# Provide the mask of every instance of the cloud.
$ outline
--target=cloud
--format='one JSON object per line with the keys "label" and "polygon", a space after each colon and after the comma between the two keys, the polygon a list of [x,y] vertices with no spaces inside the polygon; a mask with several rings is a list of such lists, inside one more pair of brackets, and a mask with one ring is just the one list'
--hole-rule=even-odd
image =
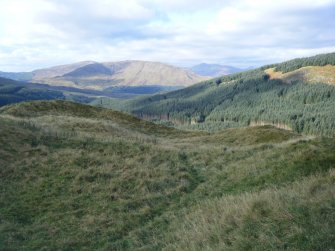
{"label": "cloud", "polygon": [[272,1],[250,0],[186,0],[182,1],[172,0],[168,1],[148,0],[29,0],[2,0],[2,7],[0,11],[0,70],[15,71],[27,70],[83,60],[112,61],[131,59],[159,61],[185,66],[203,62],[230,64],[243,67],[260,65],[318,53],[335,51],[335,35],[333,31],[335,24],[335,0],[290,0]]}

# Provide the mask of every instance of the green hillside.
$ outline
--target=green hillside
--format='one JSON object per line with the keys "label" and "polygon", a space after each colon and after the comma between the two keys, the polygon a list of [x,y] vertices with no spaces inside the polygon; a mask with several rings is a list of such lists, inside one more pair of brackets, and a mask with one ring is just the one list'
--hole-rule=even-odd
{"label": "green hillside", "polygon": [[[331,250],[335,248],[335,154],[335,142],[333,138],[304,136],[297,133],[268,126],[260,126],[230,129],[215,133],[181,131],[176,129],[158,125],[115,111],[63,101],[38,101],[0,107],[0,250]],[[201,89],[201,84],[189,90]]]}
{"label": "green hillside", "polygon": [[23,101],[44,100],[53,100],[61,99],[81,103],[91,103],[94,105],[101,105],[101,99],[121,104],[123,99],[131,99],[143,95],[161,93],[182,88],[179,86],[158,86],[154,85],[150,86],[132,86],[110,87],[100,91],[100,90],[83,89],[64,86],[52,86],[45,84],[41,84],[18,81],[11,79],[0,77],[0,107],[6,105]]}
{"label": "green hillside", "polygon": [[49,89],[33,87],[25,84],[24,82],[20,82],[13,80],[0,77],[0,107],[4,105],[25,101],[38,100],[47,100],[60,99],[64,99],[65,97],[62,92],[55,90],[49,90]]}
{"label": "green hillside", "polygon": [[[326,65],[335,65],[335,53],[330,53],[308,58],[297,59],[282,63],[263,67],[258,69],[205,81],[187,88],[171,92],[138,99],[133,101],[126,102],[122,109],[142,118],[170,124],[186,129],[198,129],[213,131],[234,127],[242,127],[255,124],[268,124],[279,125],[297,132],[318,135],[334,135],[335,131],[335,85],[331,84],[334,78],[334,69]],[[315,76],[297,74],[288,82],[282,79],[270,76],[266,71],[273,68],[277,71],[289,72],[307,66],[319,66],[317,70],[309,71]]]}
{"label": "green hillside", "polygon": [[[10,79],[0,77],[0,107],[6,105],[25,101],[44,100],[68,100],[81,103],[89,103],[94,101],[97,97],[101,97],[101,92],[88,91],[74,88],[62,87],[54,87],[46,85],[17,81]],[[106,95],[113,96],[112,92]]]}

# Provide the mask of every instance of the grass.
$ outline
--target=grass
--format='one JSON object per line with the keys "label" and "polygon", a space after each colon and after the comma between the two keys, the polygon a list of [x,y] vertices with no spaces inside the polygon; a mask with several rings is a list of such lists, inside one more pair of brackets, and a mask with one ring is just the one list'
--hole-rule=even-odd
{"label": "grass", "polygon": [[334,192],[335,143],[333,138],[308,137],[269,126],[232,129],[212,134],[197,131],[185,132],[143,121],[119,112],[62,101],[24,103],[0,108],[0,250],[285,250],[331,250],[335,248],[334,229],[335,196]]}
{"label": "grass", "polygon": [[265,69],[265,73],[269,74],[271,80],[272,79],[282,79],[285,83],[290,83],[294,81],[300,80],[304,81],[308,83],[322,83],[331,85],[335,85],[335,66],[333,65],[328,65],[324,66],[307,66],[287,73],[283,73],[279,71],[277,72],[274,68],[270,68],[266,70]]}
{"label": "grass", "polygon": [[165,250],[332,250],[334,243],[333,235],[335,228],[334,194],[335,176],[334,169],[325,176],[314,176],[278,189],[274,188],[266,189],[260,192],[249,192],[234,196],[229,196],[203,201],[196,206],[186,210],[184,214],[174,220],[168,232]]}

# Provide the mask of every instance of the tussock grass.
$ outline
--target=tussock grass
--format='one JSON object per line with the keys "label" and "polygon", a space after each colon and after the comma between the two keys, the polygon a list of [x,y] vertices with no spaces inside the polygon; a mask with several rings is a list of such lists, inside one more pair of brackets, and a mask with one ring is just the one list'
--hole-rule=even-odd
{"label": "tussock grass", "polygon": [[269,126],[233,129],[212,134],[200,132],[186,132],[149,123],[118,112],[66,102],[55,101],[25,103],[2,108],[0,112],[0,249],[7,250],[216,250],[284,250],[329,250],[334,248],[334,191],[335,143],[332,138],[312,138]]}
{"label": "tussock grass", "polygon": [[78,117],[87,118],[99,119],[107,121],[111,121],[127,128],[145,133],[156,134],[162,134],[168,136],[172,134],[177,134],[180,132],[172,128],[158,125],[132,116],[124,113],[107,109],[79,104],[66,101],[57,100],[55,101],[44,101],[28,102],[20,105],[20,103],[0,108],[0,113],[2,114],[16,116],[16,117],[31,118],[47,115],[60,116]]}
{"label": "tussock grass", "polygon": [[299,182],[295,182],[288,186],[267,189],[260,192],[248,193],[232,196],[233,195],[203,201],[197,205],[186,210],[187,212],[174,220],[168,232],[169,237],[164,250],[288,250],[329,250],[334,247],[335,213],[334,207],[335,191],[335,174],[333,169],[324,176],[318,175],[310,177]]}

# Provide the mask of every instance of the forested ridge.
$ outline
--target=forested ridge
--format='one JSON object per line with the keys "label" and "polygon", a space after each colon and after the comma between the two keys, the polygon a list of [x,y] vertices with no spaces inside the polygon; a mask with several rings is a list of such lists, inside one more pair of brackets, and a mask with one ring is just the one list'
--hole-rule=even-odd
{"label": "forested ridge", "polygon": [[155,120],[160,123],[176,125],[185,129],[199,129],[213,131],[231,127],[243,127],[259,122],[264,122],[272,124],[282,123],[293,130],[302,133],[325,135],[334,135],[335,129],[335,86],[322,83],[310,84],[298,80],[288,84],[279,79],[271,79],[263,70],[274,67],[276,71],[292,71],[301,67],[310,65],[315,66],[321,66],[329,64],[335,65],[335,53],[330,53],[307,58],[295,59],[279,64],[264,66],[258,69],[217,78],[200,83],[184,89],[134,100],[124,104],[123,109],[145,119]]}
{"label": "forested ridge", "polygon": [[296,70],[302,67],[309,66],[320,66],[331,65],[335,65],[335,53],[330,53],[326,54],[322,54],[311,57],[305,58],[299,58],[295,59],[276,65],[275,64],[276,70],[277,71],[281,71],[285,73],[288,72]]}

